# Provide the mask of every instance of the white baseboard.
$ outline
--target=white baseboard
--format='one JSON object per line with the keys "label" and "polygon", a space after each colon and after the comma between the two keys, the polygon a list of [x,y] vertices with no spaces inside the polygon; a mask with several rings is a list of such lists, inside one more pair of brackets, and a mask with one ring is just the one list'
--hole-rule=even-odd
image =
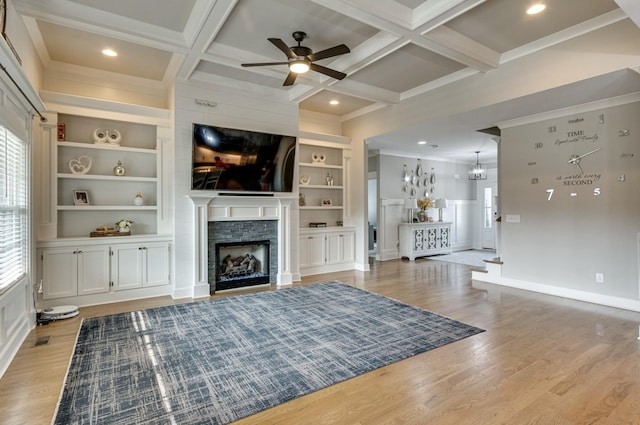
{"label": "white baseboard", "polygon": [[636,300],[617,297],[566,288],[509,278],[501,277],[499,268],[494,268],[487,273],[472,271],[472,280],[491,283],[498,285],[550,295],[601,305],[633,311],[640,312],[640,300]]}

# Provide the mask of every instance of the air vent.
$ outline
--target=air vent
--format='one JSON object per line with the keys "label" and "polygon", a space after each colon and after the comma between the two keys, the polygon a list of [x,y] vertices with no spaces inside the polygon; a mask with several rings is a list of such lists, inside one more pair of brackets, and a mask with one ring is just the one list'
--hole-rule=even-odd
{"label": "air vent", "polygon": [[37,339],[35,344],[36,348],[37,346],[48,345],[50,341],[51,337],[52,336],[42,336]]}

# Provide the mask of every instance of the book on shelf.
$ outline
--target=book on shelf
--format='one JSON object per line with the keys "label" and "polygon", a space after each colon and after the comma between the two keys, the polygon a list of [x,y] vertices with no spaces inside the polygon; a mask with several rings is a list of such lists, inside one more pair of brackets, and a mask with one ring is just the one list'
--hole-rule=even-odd
{"label": "book on shelf", "polygon": [[310,222],[309,225],[309,227],[314,228],[320,228],[327,227],[327,226],[326,222]]}

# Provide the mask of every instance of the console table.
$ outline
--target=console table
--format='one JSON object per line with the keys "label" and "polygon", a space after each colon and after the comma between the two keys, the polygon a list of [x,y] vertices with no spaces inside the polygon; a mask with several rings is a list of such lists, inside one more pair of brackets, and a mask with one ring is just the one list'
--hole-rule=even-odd
{"label": "console table", "polygon": [[414,261],[416,257],[428,256],[438,254],[450,254],[451,250],[450,246],[451,222],[425,222],[423,223],[401,223],[399,226],[399,248],[401,257],[407,257],[410,261]]}

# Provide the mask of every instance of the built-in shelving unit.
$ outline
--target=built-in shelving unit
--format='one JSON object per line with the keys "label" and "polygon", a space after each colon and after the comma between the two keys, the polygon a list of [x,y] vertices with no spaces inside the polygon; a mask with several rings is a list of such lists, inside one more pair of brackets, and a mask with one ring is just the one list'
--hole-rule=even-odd
{"label": "built-in shelving unit", "polygon": [[327,227],[339,227],[345,223],[345,213],[347,189],[348,168],[350,164],[350,148],[349,139],[344,137],[327,135],[307,134],[299,140],[298,168],[300,201],[300,228],[309,228],[311,223],[326,223]]}
{"label": "built-in shelving unit", "polygon": [[[158,202],[160,186],[157,172],[161,158],[161,152],[158,147],[156,126],[132,122],[119,121],[69,114],[58,114],[58,123],[64,124],[64,140],[56,141],[56,150],[57,160],[56,179],[57,200],[55,208],[57,213],[57,237],[74,237],[87,236],[99,226],[113,227],[116,220],[127,219],[134,221],[132,232],[136,234],[156,234]],[[95,142],[92,137],[96,129],[111,131],[117,130],[121,136],[120,144],[100,143]],[[85,166],[90,158],[91,167],[85,174],[71,170],[70,162],[84,158]],[[78,190],[86,191],[89,198],[89,204],[74,205],[74,192]],[[120,161],[126,170],[125,176],[115,175],[114,169]],[[138,192],[143,195],[144,205],[135,207],[133,200]]]}
{"label": "built-in shelving unit", "polygon": [[[355,267],[355,228],[351,224],[351,218],[348,192],[351,161],[350,139],[340,136],[306,133],[301,135],[299,142],[298,166],[299,190],[300,197],[299,216],[300,231],[299,236],[300,262],[300,273],[304,275],[351,269]],[[324,227],[313,227],[321,222]]]}
{"label": "built-in shelving unit", "polygon": [[[47,115],[48,121],[40,124],[35,143],[34,196],[37,200],[38,281],[42,283],[40,306],[45,307],[62,303],[80,306],[170,294],[172,278],[170,255],[173,242],[170,207],[167,203],[169,195],[163,182],[171,178],[171,167],[164,157],[171,147],[171,140],[168,111],[70,96],[60,96],[65,103],[48,105]],[[123,235],[95,233],[98,227],[117,228],[116,221],[133,220],[130,232]],[[106,140],[97,136],[107,132],[120,135]],[[142,194],[142,205],[134,201],[138,193]],[[130,113],[131,108],[139,111],[140,115]]]}

